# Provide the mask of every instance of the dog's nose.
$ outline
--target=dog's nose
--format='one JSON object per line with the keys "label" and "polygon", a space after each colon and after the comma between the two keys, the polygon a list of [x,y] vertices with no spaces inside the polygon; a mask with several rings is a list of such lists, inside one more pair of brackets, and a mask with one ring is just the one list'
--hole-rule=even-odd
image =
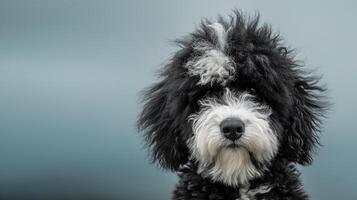
{"label": "dog's nose", "polygon": [[237,140],[243,135],[245,127],[244,123],[240,119],[234,118],[227,118],[222,121],[220,125],[220,130],[223,135],[223,136],[232,141],[233,141]]}

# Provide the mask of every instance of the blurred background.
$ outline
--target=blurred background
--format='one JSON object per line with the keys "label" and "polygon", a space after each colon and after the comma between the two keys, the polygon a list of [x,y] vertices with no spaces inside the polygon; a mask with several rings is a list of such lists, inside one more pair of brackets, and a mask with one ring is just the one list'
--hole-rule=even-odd
{"label": "blurred background", "polygon": [[136,130],[136,117],[140,109],[138,92],[156,80],[154,74],[177,49],[169,42],[186,34],[196,28],[202,17],[214,18],[219,14],[230,14],[234,7],[252,14],[259,10],[263,21],[269,22],[286,40],[286,44],[298,50],[298,58],[306,62],[307,66],[324,75],[323,82],[327,84],[333,106],[325,123],[320,149],[312,166],[302,168],[305,187],[313,200],[337,199],[342,200],[352,200],[357,198],[355,169],[357,168],[355,124],[357,108],[356,49],[357,23],[357,1],[328,1],[324,0],[308,1],[277,1],[235,0],[228,1],[184,0],[177,1],[157,0],[123,0],[119,1],[101,0],[0,0],[0,200],[31,199],[109,199],[143,199],[148,200],[169,199],[177,179],[174,174],[161,171],[154,165],[150,165],[147,152],[143,147],[143,142]]}

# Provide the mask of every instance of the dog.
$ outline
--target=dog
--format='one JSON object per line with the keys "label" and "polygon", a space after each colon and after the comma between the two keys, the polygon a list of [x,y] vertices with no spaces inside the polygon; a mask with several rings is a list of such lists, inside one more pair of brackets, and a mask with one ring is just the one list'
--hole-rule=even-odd
{"label": "dog", "polygon": [[259,15],[248,17],[239,11],[234,11],[232,15],[221,17],[214,21],[204,19],[196,31],[176,41],[179,49],[160,73],[160,80],[145,91],[143,99],[143,109],[139,116],[138,126],[144,137],[154,162],[164,169],[168,169],[178,173],[179,181],[171,199],[180,200],[192,199],[199,200],[276,200],[281,199],[302,200],[309,199],[300,180],[297,165],[309,165],[312,161],[312,156],[318,144],[321,122],[327,104],[324,99],[325,87],[320,85],[318,78],[305,70],[303,65],[296,60],[293,51],[283,46],[283,42],[279,34],[273,33],[270,26],[260,22]]}

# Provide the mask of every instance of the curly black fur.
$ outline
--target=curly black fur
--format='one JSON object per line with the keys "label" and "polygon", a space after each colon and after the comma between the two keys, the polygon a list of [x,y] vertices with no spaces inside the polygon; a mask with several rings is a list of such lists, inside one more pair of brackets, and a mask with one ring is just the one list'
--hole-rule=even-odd
{"label": "curly black fur", "polygon": [[[242,192],[242,188],[238,187],[231,187],[220,183],[216,183],[206,178],[202,178],[196,171],[196,167],[190,162],[179,170],[179,181],[173,195],[173,199],[217,200],[237,199],[244,198]],[[299,173],[294,165],[287,162],[277,162],[273,164],[274,170],[268,172],[262,177],[251,182],[247,191],[252,191],[260,186],[268,186],[272,188],[268,193],[258,194],[253,197],[248,195],[246,197],[258,200],[262,199],[281,200],[294,200],[296,199],[303,200],[307,199],[307,196],[302,189],[302,186],[299,179]]]}
{"label": "curly black fur", "polygon": [[263,176],[251,181],[249,186],[232,187],[211,181],[197,173],[196,164],[190,158],[190,152],[187,146],[187,141],[192,135],[192,124],[187,120],[188,116],[199,111],[198,101],[207,96],[218,94],[222,91],[222,86],[218,84],[197,85],[199,78],[195,76],[189,76],[184,65],[190,60],[200,54],[194,47],[200,41],[215,44],[218,40],[211,32],[209,27],[210,21],[204,19],[199,29],[181,40],[177,41],[180,47],[178,51],[160,73],[161,80],[146,90],[143,100],[145,104],[138,122],[140,130],[143,130],[146,141],[152,153],[153,161],[157,161],[163,168],[179,172],[180,181],[174,193],[173,199],[243,199],[240,188],[246,187],[253,189],[261,185],[269,185],[272,189],[267,193],[256,195],[250,199],[307,199],[307,195],[303,192],[298,173],[294,165],[299,164],[306,165],[312,163],[312,153],[318,142],[318,136],[320,121],[326,104],[320,99],[324,89],[318,85],[318,79],[303,71],[301,66],[294,58],[292,51],[283,46],[279,35],[272,33],[270,26],[264,24],[259,26],[259,16],[248,20],[237,11],[227,20],[219,17],[218,22],[227,29],[232,27],[226,39],[229,46],[226,52],[233,59],[239,77],[227,83],[226,87],[241,91],[248,90],[253,87],[260,101],[269,105],[272,109],[271,121],[274,129],[278,134],[280,147],[276,156],[265,172]]}

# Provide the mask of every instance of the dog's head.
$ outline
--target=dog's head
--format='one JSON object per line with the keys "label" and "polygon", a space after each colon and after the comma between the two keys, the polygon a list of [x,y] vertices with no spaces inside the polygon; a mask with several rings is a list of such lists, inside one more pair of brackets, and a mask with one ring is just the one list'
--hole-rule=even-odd
{"label": "dog's head", "polygon": [[164,68],[160,75],[162,80],[146,91],[144,99],[145,104],[139,120],[139,127],[144,131],[147,142],[152,152],[154,161],[158,161],[163,168],[174,170],[191,160],[197,163],[199,171],[202,175],[229,185],[243,184],[252,179],[261,176],[274,160],[285,160],[305,165],[312,162],[311,156],[318,139],[318,131],[323,108],[323,104],[319,99],[322,88],[317,85],[317,80],[302,71],[301,66],[297,64],[290,52],[282,46],[278,35],[272,34],[269,25],[259,25],[258,17],[252,20],[245,20],[237,11],[234,16],[226,20],[220,18],[215,24],[205,20],[198,30],[178,42],[181,48]]}

